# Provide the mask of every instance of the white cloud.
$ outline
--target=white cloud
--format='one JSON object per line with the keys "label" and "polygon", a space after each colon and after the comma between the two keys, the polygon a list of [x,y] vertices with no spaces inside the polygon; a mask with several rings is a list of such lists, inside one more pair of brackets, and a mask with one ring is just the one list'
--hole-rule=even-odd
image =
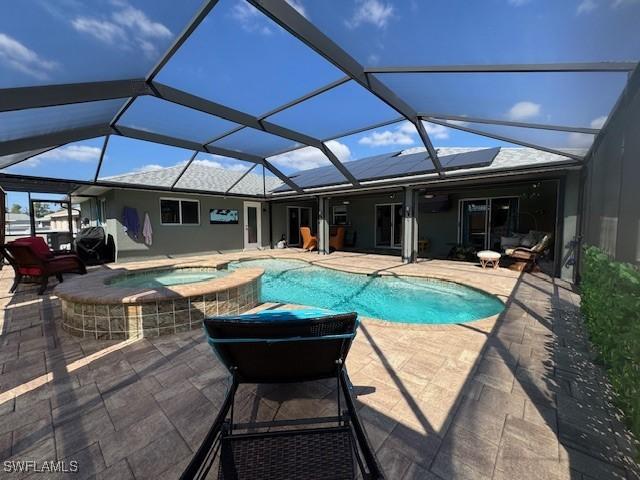
{"label": "white cloud", "polygon": [[612,3],[612,7],[615,8],[622,6],[631,5],[640,3],[640,0],[613,0]]}
{"label": "white cloud", "polygon": [[101,148],[82,145],[69,145],[50,150],[34,157],[24,162],[22,165],[30,167],[35,167],[41,164],[43,160],[49,162],[53,161],[64,162],[78,162],[82,163],[97,162],[101,153]]}
{"label": "white cloud", "polygon": [[417,134],[415,127],[410,122],[404,122],[393,130],[375,131],[362,137],[358,141],[357,143],[371,147],[387,146],[392,145],[411,145],[415,143]]}
{"label": "white cloud", "polygon": [[541,105],[530,101],[521,101],[513,105],[507,113],[507,117],[512,120],[517,121],[529,119],[536,116],[540,114],[541,110]]}
{"label": "white cloud", "polygon": [[156,45],[158,40],[166,40],[172,37],[172,33],[163,23],[152,21],[143,11],[129,5],[125,2],[113,1],[113,3],[118,9],[112,13],[110,17],[100,18],[84,16],[77,17],[71,20],[71,25],[78,31],[92,36],[98,40],[109,45],[114,45],[128,49],[139,49],[150,58],[159,54]]}
{"label": "white cloud", "polygon": [[[300,149],[278,155],[268,158],[270,162],[283,167],[287,167],[294,170],[305,170],[327,165],[331,163],[327,157],[318,149],[314,147],[305,147]],[[332,151],[341,162],[349,162],[351,155],[350,150],[348,146],[337,141],[333,140],[324,143]]]}
{"label": "white cloud", "polygon": [[108,20],[100,20],[88,17],[78,17],[72,20],[72,25],[77,31],[90,34],[104,43],[113,44],[117,41],[126,41],[126,35],[124,29]]}
{"label": "white cloud", "polygon": [[238,163],[225,163],[216,161],[208,160],[194,160],[193,164],[200,165],[208,167],[213,168],[223,169],[233,171],[242,171],[242,172],[246,171],[249,167],[245,165]]}
{"label": "white cloud", "polygon": [[597,129],[601,129],[606,121],[608,117],[608,116],[604,115],[606,116],[601,116],[594,119],[590,122],[591,129],[592,128]]}
{"label": "white cloud", "polygon": [[[593,141],[595,135],[575,132],[567,133],[567,142],[569,147],[576,148],[589,148]],[[590,122],[590,127],[596,129],[601,129],[606,121],[608,117],[606,116],[601,116],[594,119]]]}
{"label": "white cloud", "polygon": [[380,62],[380,57],[379,55],[375,53],[370,53],[367,58],[369,66],[370,65],[378,65]]}
{"label": "white cloud", "polygon": [[440,139],[449,139],[449,132],[446,127],[436,124],[425,122],[423,124],[427,133],[431,138]]}
{"label": "white cloud", "polygon": [[231,11],[231,17],[237,21],[246,32],[256,32],[265,35],[269,35],[273,33],[273,31],[270,27],[265,16],[248,2],[244,1],[235,4]]}
{"label": "white cloud", "polygon": [[336,156],[341,162],[346,162],[351,160],[351,152],[348,146],[338,141],[334,140],[329,141],[324,143]]}
{"label": "white cloud", "polygon": [[30,49],[17,40],[3,33],[0,33],[0,63],[3,63],[13,69],[21,72],[40,80],[45,80],[49,78],[49,74],[58,66],[56,62],[50,61],[42,58],[34,51]]}
{"label": "white cloud", "polygon": [[394,13],[393,6],[385,3],[380,0],[357,0],[357,6],[351,18],[345,21],[345,24],[350,28],[356,28],[363,24],[367,23],[379,28],[384,28]]}
{"label": "white cloud", "polygon": [[127,174],[131,174],[147,172],[155,170],[160,170],[165,168],[167,168],[163,166],[158,164],[146,164],[131,170],[126,173]]}
{"label": "white cloud", "polygon": [[300,0],[286,0],[287,3],[298,12],[298,13],[306,18],[309,18],[305,9]]}
{"label": "white cloud", "polygon": [[113,13],[112,17],[115,22],[137,33],[144,38],[169,38],[173,35],[170,30],[160,22],[155,22],[148,18],[144,12],[130,6],[126,6],[121,10]]}
{"label": "white cloud", "polygon": [[457,120],[447,120],[447,123],[458,126],[464,127],[469,126],[469,122],[465,121]]}
{"label": "white cloud", "polygon": [[597,4],[594,0],[582,0],[580,4],[578,5],[577,10],[577,14],[584,14],[589,13],[595,9],[596,9],[598,5]]}
{"label": "white cloud", "polygon": [[572,148],[589,148],[593,141],[594,136],[589,134],[580,133],[574,132],[570,132],[572,133],[568,133],[568,146]]}

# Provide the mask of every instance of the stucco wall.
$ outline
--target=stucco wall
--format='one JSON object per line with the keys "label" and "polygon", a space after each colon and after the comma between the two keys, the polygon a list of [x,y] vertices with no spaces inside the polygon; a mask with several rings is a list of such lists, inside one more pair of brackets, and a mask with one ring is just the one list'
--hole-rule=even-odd
{"label": "stucco wall", "polygon": [[[141,258],[183,255],[240,250],[244,249],[244,212],[242,199],[227,198],[182,194],[173,194],[128,190],[111,190],[105,194],[107,223],[104,228],[115,237],[118,260]],[[174,198],[196,200],[200,201],[200,225],[160,225],[160,198]],[[145,245],[141,233],[136,240],[125,233],[122,224],[122,211],[125,206],[137,208],[141,226],[148,211],[153,231],[153,242],[151,246]],[[238,209],[240,218],[238,224],[222,225],[213,225],[209,223],[209,212],[211,208],[230,209]],[[262,204],[261,213],[262,245],[268,248],[269,243],[268,224],[268,211],[266,205]]]}
{"label": "stucco wall", "polygon": [[597,139],[591,154],[586,161],[587,165],[583,179],[584,195],[582,215],[583,243],[600,247],[617,260],[640,264],[640,202],[638,198],[638,187],[640,179],[640,68],[636,68],[622,100],[606,126]]}

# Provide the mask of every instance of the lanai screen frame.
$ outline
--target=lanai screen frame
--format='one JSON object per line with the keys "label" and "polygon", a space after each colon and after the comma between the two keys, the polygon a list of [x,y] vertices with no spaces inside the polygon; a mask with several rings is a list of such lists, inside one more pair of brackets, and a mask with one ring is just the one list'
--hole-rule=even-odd
{"label": "lanai screen frame", "polygon": [[[253,115],[158,82],[155,78],[217,4],[219,0],[207,0],[146,76],[141,78],[0,89],[0,112],[55,106],[122,98],[124,104],[108,124],[97,124],[0,142],[0,156],[57,148],[68,143],[105,136],[93,181],[78,184],[112,187],[137,186],[106,181],[99,178],[109,138],[116,135],[184,148],[194,152],[169,189],[145,186],[148,190],[166,190],[178,192],[230,195],[234,186],[257,166],[262,165],[291,189],[291,195],[309,193],[274,165],[266,157],[224,148],[210,144],[243,129],[254,129],[292,141],[305,147],[318,148],[345,179],[345,184],[355,191],[362,185],[326,144],[330,140],[381,127],[404,119],[414,125],[424,147],[434,165],[438,178],[444,179],[446,174],[424,125],[424,121],[518,145],[557,154],[579,162],[588,157],[595,141],[584,156],[470,128],[458,122],[462,121],[484,124],[598,135],[604,128],[583,128],[441,114],[417,111],[377,78],[376,73],[410,74],[415,73],[484,73],[574,72],[579,73],[608,72],[638,72],[637,62],[608,62],[537,64],[368,67],[362,65],[284,0],[245,0],[343,72],[345,76],[260,115]],[[348,130],[327,138],[319,138],[270,122],[269,117],[347,83],[355,82],[399,114],[391,120]],[[150,96],[233,122],[238,126],[202,144],[185,139],[120,125],[119,121],[136,99],[143,96]],[[240,179],[225,191],[193,191],[176,186],[199,152],[221,155],[253,164]],[[5,164],[3,168],[24,162],[35,155],[26,155],[14,162]],[[272,156],[301,148],[297,146],[276,152]],[[266,191],[254,198],[267,198]],[[398,175],[398,181],[406,175]],[[280,193],[277,198],[286,197]]]}

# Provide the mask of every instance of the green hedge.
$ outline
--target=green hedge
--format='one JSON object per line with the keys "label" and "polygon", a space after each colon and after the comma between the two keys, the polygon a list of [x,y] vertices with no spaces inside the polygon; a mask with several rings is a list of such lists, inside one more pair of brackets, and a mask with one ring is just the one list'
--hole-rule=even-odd
{"label": "green hedge", "polygon": [[610,381],[617,394],[620,408],[624,411],[630,426],[636,437],[640,439],[640,271],[632,265],[613,261],[600,249],[588,246],[585,251],[581,282],[581,306],[591,340],[597,349],[603,365],[607,368]]}

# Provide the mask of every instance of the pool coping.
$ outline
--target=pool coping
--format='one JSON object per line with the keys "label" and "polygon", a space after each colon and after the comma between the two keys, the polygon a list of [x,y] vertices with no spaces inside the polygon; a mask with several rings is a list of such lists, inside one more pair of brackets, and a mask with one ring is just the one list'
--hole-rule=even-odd
{"label": "pool coping", "polygon": [[226,270],[229,260],[211,260],[169,261],[157,262],[152,266],[142,263],[119,265],[116,269],[105,268],[91,272],[87,275],[79,276],[58,285],[54,290],[54,294],[63,300],[76,303],[95,304],[136,304],[170,300],[209,294],[246,285],[256,280],[263,275],[264,270],[259,268],[249,268],[236,270],[222,277],[205,281],[165,287],[148,288],[134,287],[120,287],[113,285],[107,285],[107,281],[126,274],[147,272],[155,270],[163,270],[185,268],[214,268],[218,270]]}

